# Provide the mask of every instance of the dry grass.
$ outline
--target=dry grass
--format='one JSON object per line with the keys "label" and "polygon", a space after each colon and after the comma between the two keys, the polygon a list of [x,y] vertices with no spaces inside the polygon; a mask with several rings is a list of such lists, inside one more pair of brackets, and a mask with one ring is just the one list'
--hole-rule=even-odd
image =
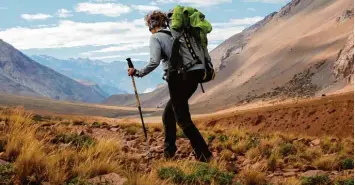
{"label": "dry grass", "polygon": [[55,147],[45,138],[40,140],[35,136],[38,129],[37,125],[32,123],[32,114],[26,113],[23,109],[19,108],[14,110],[6,110],[3,114],[8,115],[6,118],[9,126],[5,130],[7,142],[5,149],[5,156],[9,160],[14,162],[14,170],[17,177],[22,183],[39,182],[46,180],[51,182],[54,184],[61,184],[73,177],[77,176],[83,178],[91,177],[112,172],[119,172],[117,160],[118,158],[120,148],[117,142],[107,139],[101,139],[94,145],[89,147],[75,148],[69,148],[61,149],[61,147]]}
{"label": "dry grass", "polygon": [[279,182],[278,185],[301,185],[301,181],[298,179],[294,177],[290,177],[292,178],[288,178],[283,181]]}
{"label": "dry grass", "polygon": [[327,156],[323,156],[315,160],[314,160],[313,164],[319,169],[324,170],[335,170],[339,169],[339,162],[340,162],[337,156],[335,155],[329,155]]}
{"label": "dry grass", "polygon": [[239,177],[243,183],[243,184],[248,185],[264,185],[268,182],[267,181],[265,174],[261,172],[251,169],[246,169],[242,171]]}
{"label": "dry grass", "polygon": [[[0,112],[0,120],[6,120],[6,125],[0,125],[0,152],[4,151],[3,157],[12,162],[15,179],[23,184],[35,184],[44,181],[48,181],[52,184],[63,184],[74,179],[84,180],[96,176],[113,172],[120,174],[128,178],[127,185],[180,184],[234,184],[239,181],[245,185],[265,185],[269,179],[262,172],[283,170],[285,168],[300,168],[305,165],[311,165],[323,170],[351,169],[353,153],[353,143],[352,139],[335,140],[330,138],[322,138],[320,146],[310,146],[309,142],[315,138],[297,139],[292,135],[287,135],[278,133],[265,135],[245,132],[239,129],[229,129],[216,125],[212,130],[202,131],[205,139],[209,141],[213,150],[217,152],[217,157],[207,165],[184,159],[175,161],[171,160],[167,161],[156,157],[149,166],[153,170],[146,173],[142,171],[147,162],[140,156],[130,152],[124,153],[121,149],[121,142],[118,138],[112,139],[95,136],[95,132],[90,135],[71,134],[74,128],[92,127],[105,129],[106,133],[112,124],[119,128],[119,132],[129,135],[126,139],[143,135],[141,125],[134,122],[118,123],[82,116],[62,118],[58,117],[42,117],[38,115],[34,119],[32,114],[24,111],[24,109],[6,109]],[[242,166],[232,156],[240,157],[244,156],[253,162],[242,167],[234,176],[227,172],[226,164],[237,164],[237,170]],[[160,124],[149,124],[149,135],[161,135],[164,127]],[[300,181],[296,178],[286,178],[279,182],[280,185],[299,185]],[[48,122],[49,126],[42,126]],[[54,142],[55,138],[59,141]]]}
{"label": "dry grass", "polygon": [[261,156],[261,154],[258,148],[252,148],[248,150],[245,155],[246,155],[247,158],[251,160]]}
{"label": "dry grass", "polygon": [[239,141],[236,145],[232,146],[232,150],[236,153],[239,154],[243,154],[247,151],[248,147],[248,142],[245,140],[241,140],[243,141]]}

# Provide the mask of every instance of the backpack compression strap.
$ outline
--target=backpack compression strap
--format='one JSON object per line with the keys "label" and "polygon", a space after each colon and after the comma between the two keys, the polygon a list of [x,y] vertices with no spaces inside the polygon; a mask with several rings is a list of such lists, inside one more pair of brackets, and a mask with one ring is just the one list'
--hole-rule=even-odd
{"label": "backpack compression strap", "polygon": [[184,39],[186,43],[188,49],[190,53],[194,60],[194,62],[191,62],[185,65],[184,66],[184,70],[187,70],[194,66],[197,63],[202,64],[202,62],[198,56],[196,54],[191,44],[190,40],[186,31],[183,32]]}

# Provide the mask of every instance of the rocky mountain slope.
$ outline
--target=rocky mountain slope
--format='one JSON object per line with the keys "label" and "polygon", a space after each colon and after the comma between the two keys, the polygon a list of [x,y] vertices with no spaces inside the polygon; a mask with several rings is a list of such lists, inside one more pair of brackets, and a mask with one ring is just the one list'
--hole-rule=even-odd
{"label": "rocky mountain slope", "polygon": [[[158,107],[163,107],[169,99],[169,95],[168,97],[169,92],[167,87],[166,84],[161,84],[156,87],[154,91],[149,93],[143,93],[139,95],[140,100],[141,104],[145,106],[146,107],[155,107],[160,108]],[[120,94],[116,95],[113,95],[106,99],[104,103],[110,105],[115,105],[132,106],[136,106],[136,98],[134,94]]]}
{"label": "rocky mountain slope", "polygon": [[[332,0],[315,1],[309,0],[292,0],[278,12],[271,13],[261,21],[228,39],[210,53],[218,72],[215,80],[204,85],[207,92],[203,95],[199,89],[190,102],[196,108],[212,110],[226,108],[237,105],[258,101],[284,100],[291,98],[300,98],[313,97],[347,91],[353,91],[353,44],[352,39],[354,22],[353,13],[354,2],[350,0],[344,0],[340,1]],[[143,102],[143,105],[155,107],[159,104],[151,104]],[[161,104],[161,97],[151,97]]]}
{"label": "rocky mountain slope", "polygon": [[101,102],[106,98],[98,92],[97,87],[86,86],[55,71],[36,62],[25,55],[6,42],[0,40],[0,91],[13,94],[37,96],[42,96],[60,100],[80,101],[89,102]]}
{"label": "rocky mountain slope", "polygon": [[[43,65],[53,69],[71,78],[83,81],[87,81],[98,84],[106,93],[110,95],[117,94],[126,94],[127,91],[132,93],[133,91],[130,78],[127,75],[127,63],[124,61],[115,61],[110,63],[106,63],[102,61],[98,60],[93,60],[81,58],[75,59],[72,58],[68,59],[58,59],[53,57],[42,55],[35,55],[30,57]],[[155,87],[158,84],[163,82],[161,73],[159,71],[155,71],[145,78],[137,80],[137,85],[139,88],[140,92],[144,92],[146,89]],[[142,67],[147,63],[142,61],[133,61],[137,67]]]}

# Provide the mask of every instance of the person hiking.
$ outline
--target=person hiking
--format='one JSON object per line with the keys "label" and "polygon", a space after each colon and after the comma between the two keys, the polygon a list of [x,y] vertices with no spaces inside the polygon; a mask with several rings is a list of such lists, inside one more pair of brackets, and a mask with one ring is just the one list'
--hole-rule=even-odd
{"label": "person hiking", "polygon": [[[164,158],[173,158],[177,150],[176,143],[176,122],[182,130],[184,134],[190,141],[190,143],[195,153],[195,158],[200,161],[204,162],[208,162],[212,156],[212,154],[201,134],[192,121],[188,102],[189,98],[193,95],[196,90],[201,79],[204,75],[204,64],[200,63],[196,63],[191,67],[182,75],[176,70],[170,68],[170,61],[169,56],[171,56],[174,37],[173,38],[171,33],[175,30],[169,30],[168,28],[169,20],[167,15],[160,11],[153,11],[145,16],[145,21],[151,33],[149,45],[150,49],[150,59],[148,64],[143,68],[139,70],[132,68],[128,68],[128,75],[139,77],[143,77],[151,72],[158,67],[161,61],[165,72],[165,75],[169,90],[170,98],[166,105],[162,118],[165,136],[164,145]],[[205,51],[197,47],[195,42],[195,53],[202,58],[205,58]],[[189,52],[186,47],[186,53]],[[176,31],[174,34],[178,34]]]}

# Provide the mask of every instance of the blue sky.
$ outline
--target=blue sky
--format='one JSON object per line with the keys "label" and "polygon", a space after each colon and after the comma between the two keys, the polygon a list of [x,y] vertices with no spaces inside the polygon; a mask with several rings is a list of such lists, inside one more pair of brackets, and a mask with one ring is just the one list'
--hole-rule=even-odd
{"label": "blue sky", "polygon": [[0,15],[1,19],[0,28],[0,38],[29,55],[49,55],[54,57],[63,59],[70,58],[87,58],[101,60],[108,62],[118,60],[123,60],[128,57],[138,60],[148,60],[149,56],[148,49],[148,44],[150,33],[146,27],[143,20],[144,15],[152,10],[159,9],[163,11],[167,11],[178,4],[186,6],[194,6],[204,13],[213,26],[213,31],[208,35],[210,51],[224,40],[241,31],[245,28],[258,21],[273,11],[277,11],[290,0],[58,0],[54,1],[44,0],[0,0]]}

